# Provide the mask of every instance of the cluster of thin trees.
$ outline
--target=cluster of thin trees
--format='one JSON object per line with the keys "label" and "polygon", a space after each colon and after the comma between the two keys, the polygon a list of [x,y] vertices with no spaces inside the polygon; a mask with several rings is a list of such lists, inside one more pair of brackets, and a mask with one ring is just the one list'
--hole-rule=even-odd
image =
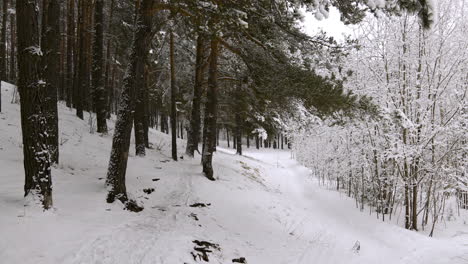
{"label": "cluster of thin trees", "polygon": [[[467,21],[468,7],[464,1],[440,1],[437,5],[438,12],[436,22],[430,30],[424,30],[419,21],[409,14],[397,18],[369,19],[357,27],[360,48],[352,53],[346,66],[350,71],[347,86],[356,93],[370,95],[379,110],[378,115],[352,121],[346,118],[344,126],[329,121],[322,122],[310,116],[312,132],[302,130],[293,139],[296,157],[312,169],[321,182],[329,184],[355,198],[357,207],[363,210],[366,205],[383,220],[403,216],[406,229],[416,230],[427,229],[432,237],[435,224],[456,213],[447,208],[466,209],[468,185],[467,126],[468,60]],[[453,207],[455,200],[458,207]]]}
{"label": "cluster of thin trees", "polygon": [[178,160],[176,135],[187,138],[186,155],[193,157],[202,142],[201,156],[203,172],[208,179],[215,180],[212,163],[218,132],[222,128],[233,132],[238,150],[241,155],[242,138],[256,137],[257,147],[261,144],[260,131],[266,131],[278,141],[269,139],[263,143],[273,142],[278,148],[282,137],[277,120],[279,112],[293,111],[290,100],[302,99],[308,107],[313,107],[325,115],[344,108],[349,110],[356,99],[348,93],[343,93],[343,83],[333,77],[326,77],[316,74],[315,68],[325,62],[332,63],[343,54],[343,48],[324,35],[308,36],[300,31],[301,9],[306,8],[319,18],[328,16],[330,6],[334,5],[343,15],[343,19],[349,23],[359,23],[367,12],[385,11],[390,14],[398,14],[405,10],[418,13],[425,27],[431,22],[431,6],[424,0],[398,1],[366,1],[366,5],[360,5],[361,1],[336,2],[327,0],[313,1],[264,0],[248,1],[134,0],[88,0],[4,0],[0,44],[1,78],[17,84],[20,98],[25,172],[25,196],[33,196],[46,210],[52,206],[52,186],[51,165],[59,162],[59,136],[57,102],[64,101],[68,107],[74,108],[78,118],[84,119],[88,112],[90,123],[99,133],[108,134],[107,120],[115,113],[116,119],[106,183],[109,187],[108,202],[119,200],[129,209],[137,211],[142,209],[135,203],[128,200],[125,181],[132,127],[135,132],[135,151],[138,156],[144,156],[146,148],[151,146],[148,137],[149,126],[160,126],[164,132],[172,131],[172,158]]}

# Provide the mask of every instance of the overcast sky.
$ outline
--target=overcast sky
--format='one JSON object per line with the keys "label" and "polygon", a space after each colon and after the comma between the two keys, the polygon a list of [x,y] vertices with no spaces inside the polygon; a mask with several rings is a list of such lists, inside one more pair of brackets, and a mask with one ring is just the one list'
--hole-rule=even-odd
{"label": "overcast sky", "polygon": [[329,17],[320,21],[317,20],[312,14],[304,11],[305,20],[304,18],[304,31],[310,35],[314,35],[322,29],[329,35],[333,37],[338,40],[343,40],[343,33],[347,34],[351,34],[351,29],[343,24],[340,20],[340,15],[339,11],[335,8],[331,7]]}

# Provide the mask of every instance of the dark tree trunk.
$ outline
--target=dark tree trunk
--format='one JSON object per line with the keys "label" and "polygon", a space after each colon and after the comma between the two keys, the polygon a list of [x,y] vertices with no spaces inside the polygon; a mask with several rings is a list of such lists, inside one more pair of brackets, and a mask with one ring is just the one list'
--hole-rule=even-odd
{"label": "dark tree trunk", "polygon": [[77,40],[78,38],[77,54],[75,62],[76,68],[75,67],[74,94],[74,99],[77,117],[84,120],[84,115],[83,111],[84,105],[84,95],[85,83],[84,79],[86,78],[86,56],[85,51],[86,47],[85,28],[86,25],[85,20],[86,13],[85,2],[87,0],[79,0],[78,11],[78,27]]}
{"label": "dark tree trunk", "polygon": [[247,148],[250,148],[250,138],[248,134],[246,137]]}
{"label": "dark tree trunk", "polygon": [[186,154],[193,158],[195,150],[198,150],[198,144],[200,140],[200,128],[201,126],[200,109],[202,91],[203,75],[203,66],[205,54],[204,41],[203,37],[200,33],[197,38],[196,54],[195,73],[195,81],[193,93],[193,97],[191,113],[190,125],[188,131],[187,137],[187,141]]}
{"label": "dark tree trunk", "polygon": [[150,98],[149,89],[149,69],[147,64],[146,63],[144,70],[144,83],[142,87],[143,87],[144,91],[143,101],[144,109],[143,123],[144,135],[144,143],[146,148],[150,148],[149,141],[149,96]]}
{"label": "dark tree trunk", "polygon": [[32,196],[35,201],[39,201],[46,210],[52,207],[52,183],[50,163],[50,154],[47,146],[48,142],[47,123],[46,112],[48,108],[43,100],[47,95],[47,89],[40,80],[42,79],[41,72],[42,66],[40,61],[42,57],[40,52],[39,39],[39,32],[37,2],[32,0],[28,1],[18,1],[16,3],[16,9],[18,17],[17,23],[18,39],[18,68],[19,76],[18,85],[20,96],[21,120],[23,143],[25,178],[25,187],[24,185],[25,196]]}
{"label": "dark tree trunk", "polygon": [[47,108],[46,113],[47,124],[48,142],[49,150],[52,163],[59,163],[58,126],[58,120],[57,97],[59,82],[60,48],[60,6],[58,0],[43,0],[42,36],[42,49],[44,53],[43,65],[45,85],[47,92],[44,102]]}
{"label": "dark tree trunk", "polygon": [[281,148],[283,151],[284,147],[284,137],[282,133],[281,135]]}
{"label": "dark tree trunk", "polygon": [[2,25],[0,37],[0,80],[6,81],[7,79],[7,56],[6,43],[6,39],[8,11],[8,0],[3,0],[3,6]]}
{"label": "dark tree trunk", "polygon": [[242,155],[242,121],[241,116],[238,109],[235,114],[235,119],[236,127],[235,131],[236,145],[236,154],[241,155]]}
{"label": "dark tree trunk", "polygon": [[128,200],[126,189],[125,180],[133,118],[133,112],[135,108],[136,96],[139,93],[140,85],[144,77],[144,66],[149,50],[151,39],[152,11],[154,0],[142,0],[141,5],[137,12],[137,24],[133,39],[129,65],[128,64],[127,74],[124,80],[122,92],[113,139],[112,148],[106,183],[110,189],[107,198],[107,203],[112,203],[117,199],[124,203],[129,210],[139,211],[143,209],[139,207],[134,203]]}
{"label": "dark tree trunk", "polygon": [[219,43],[215,36],[211,41],[211,52],[210,56],[208,78],[207,101],[205,109],[204,128],[204,144],[202,156],[202,161],[203,171],[206,177],[210,180],[215,180],[214,175],[212,161],[214,151],[216,146],[215,145],[217,115],[217,111],[218,97],[217,99],[218,87],[217,80]]}
{"label": "dark tree trunk", "polygon": [[[16,84],[17,77],[16,48],[16,15],[13,11],[10,15],[10,74],[9,78],[11,83]],[[0,105],[0,109],[1,111],[1,107]]]}
{"label": "dark tree trunk", "polygon": [[4,0],[3,3],[3,8],[2,25],[0,37],[0,112],[2,111],[1,96],[1,82],[2,80],[6,81],[7,80],[6,75],[7,77],[6,71],[7,69],[6,64],[7,66],[6,45],[6,25],[7,21],[8,5],[8,0]]}
{"label": "dark tree trunk", "polygon": [[74,64],[75,39],[75,0],[68,0],[67,21],[67,80],[67,90],[66,103],[67,107],[72,107],[72,102],[73,95],[74,73],[75,69]]}
{"label": "dark tree trunk", "polygon": [[259,149],[260,147],[260,142],[258,134],[255,136],[256,149]]}
{"label": "dark tree trunk", "polygon": [[176,88],[175,64],[174,51],[174,34],[171,30],[170,35],[170,68],[171,90],[171,109],[170,113],[171,117],[170,119],[171,123],[171,133],[172,159],[177,162],[177,123],[176,100],[176,92],[177,94]]}
{"label": "dark tree trunk", "polygon": [[[66,61],[65,63],[66,57],[66,32],[65,28],[66,20],[66,18],[64,22],[64,19],[62,15],[60,15],[59,19],[60,39],[60,49],[59,53],[60,65],[60,71],[59,78],[60,76],[58,91],[58,100],[63,101],[67,100],[66,99]],[[66,11],[61,4],[59,1],[59,5],[60,13],[64,15]]]}
{"label": "dark tree trunk", "polygon": [[104,0],[96,0],[95,4],[94,21],[94,36],[92,64],[93,64],[92,71],[92,79],[94,108],[96,111],[97,128],[97,132],[100,133],[107,134],[108,129],[107,128],[106,118],[107,116],[107,91],[105,90],[105,86],[103,72],[103,48],[104,32],[103,28],[104,20]]}
{"label": "dark tree trunk", "polygon": [[111,58],[111,39],[112,33],[111,26],[113,21],[114,7],[115,0],[111,0],[110,5],[110,11],[108,28],[107,35],[109,35],[109,37],[107,37],[106,56],[105,63],[105,75],[104,79],[105,85],[105,89],[107,96],[107,118],[110,118],[113,95],[113,88],[111,76],[111,67],[113,64]]}
{"label": "dark tree trunk", "polygon": [[230,146],[229,130],[228,127],[226,127],[226,131],[227,145],[228,149]]}
{"label": "dark tree trunk", "polygon": [[[145,99],[147,86],[146,85],[146,78],[147,72],[145,68],[144,70],[143,77],[142,81],[144,81],[140,87],[139,92],[137,95],[135,110],[134,117],[134,125],[135,147],[135,152],[137,156],[144,157],[146,154],[146,150],[145,127],[145,117],[146,119],[145,111]],[[146,69],[146,62],[145,67]]]}

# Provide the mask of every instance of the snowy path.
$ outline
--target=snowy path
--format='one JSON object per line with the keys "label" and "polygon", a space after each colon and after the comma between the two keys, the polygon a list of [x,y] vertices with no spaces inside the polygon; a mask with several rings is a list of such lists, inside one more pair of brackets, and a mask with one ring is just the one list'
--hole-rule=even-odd
{"label": "snowy path", "polygon": [[[315,241],[301,256],[295,263],[345,263],[429,263],[437,264],[454,263],[468,263],[468,245],[452,240],[432,239],[420,234],[406,230],[388,223],[384,223],[355,208],[353,201],[345,197],[340,197],[340,193],[322,189],[316,182],[310,178],[310,171],[289,158],[289,152],[253,152],[245,154],[268,164],[267,180],[270,186],[275,186],[290,203],[289,208],[294,214],[290,216],[296,225],[294,233],[303,240]],[[351,250],[356,241],[360,241],[361,249],[358,255]]]}

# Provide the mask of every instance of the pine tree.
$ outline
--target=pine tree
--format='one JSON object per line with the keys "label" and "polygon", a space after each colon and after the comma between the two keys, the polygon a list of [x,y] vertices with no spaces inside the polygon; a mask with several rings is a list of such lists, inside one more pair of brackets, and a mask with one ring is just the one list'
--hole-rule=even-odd
{"label": "pine tree", "polygon": [[43,0],[42,5],[43,3],[42,34],[42,49],[44,56],[42,61],[44,72],[43,77],[47,91],[47,95],[44,100],[47,107],[46,115],[47,123],[48,143],[51,160],[52,163],[59,163],[59,136],[58,121],[57,96],[59,84],[60,47],[60,6],[58,0]]}
{"label": "pine tree", "polygon": [[25,184],[24,189],[26,197],[31,197],[35,200],[41,203],[45,210],[52,208],[52,186],[50,153],[48,147],[47,118],[47,114],[48,107],[45,100],[48,92],[41,75],[42,69],[42,51],[39,45],[39,24],[38,26],[39,16],[36,1],[16,1],[16,8],[18,17],[17,22],[18,52],[18,87],[20,95],[21,121],[23,144],[25,179]]}
{"label": "pine tree", "polygon": [[122,93],[116,122],[106,183],[109,187],[109,192],[107,198],[107,203],[112,203],[117,199],[124,203],[129,210],[138,211],[143,210],[133,202],[129,201],[126,190],[125,180],[133,119],[133,112],[135,108],[136,98],[139,92],[140,85],[143,81],[144,69],[145,62],[149,52],[151,38],[152,14],[152,10],[155,0],[142,0],[140,7],[136,10],[136,24],[130,56],[130,61],[127,67],[127,73],[124,80]]}
{"label": "pine tree", "polygon": [[177,114],[176,97],[177,89],[176,84],[175,67],[175,60],[174,56],[175,56],[174,38],[174,34],[171,29],[170,33],[170,68],[171,90],[171,111],[170,109],[171,118],[170,116],[171,122],[171,147],[172,159],[177,162]]}
{"label": "pine tree", "polygon": [[195,74],[195,79],[193,89],[193,95],[191,111],[190,126],[188,130],[187,140],[186,153],[189,157],[193,157],[196,149],[198,152],[198,146],[200,139],[201,120],[200,116],[201,112],[201,99],[202,93],[203,75],[203,66],[205,58],[205,40],[203,35],[200,32],[197,37],[196,44],[196,51]]}
{"label": "pine tree", "polygon": [[103,45],[104,37],[103,33],[104,19],[104,0],[96,0],[95,4],[94,23],[94,30],[93,57],[92,78],[93,90],[94,108],[96,112],[97,128],[97,132],[105,134],[107,133],[107,124],[106,120],[107,114],[107,94],[105,88],[104,78],[103,71]]}
{"label": "pine tree", "polygon": [[76,59],[75,50],[75,38],[76,34],[75,25],[75,0],[67,0],[67,57],[66,61],[67,68],[66,84],[67,90],[66,103],[67,107],[71,107],[73,100],[77,100],[73,97],[74,93],[74,73],[76,69],[75,66],[75,57]]}
{"label": "pine tree", "polygon": [[212,162],[214,151],[216,147],[216,130],[218,99],[218,66],[219,46],[219,42],[216,36],[212,36],[210,43],[211,50],[209,60],[207,102],[205,108],[204,126],[203,143],[202,160],[203,172],[208,179],[213,181],[215,180]]}

